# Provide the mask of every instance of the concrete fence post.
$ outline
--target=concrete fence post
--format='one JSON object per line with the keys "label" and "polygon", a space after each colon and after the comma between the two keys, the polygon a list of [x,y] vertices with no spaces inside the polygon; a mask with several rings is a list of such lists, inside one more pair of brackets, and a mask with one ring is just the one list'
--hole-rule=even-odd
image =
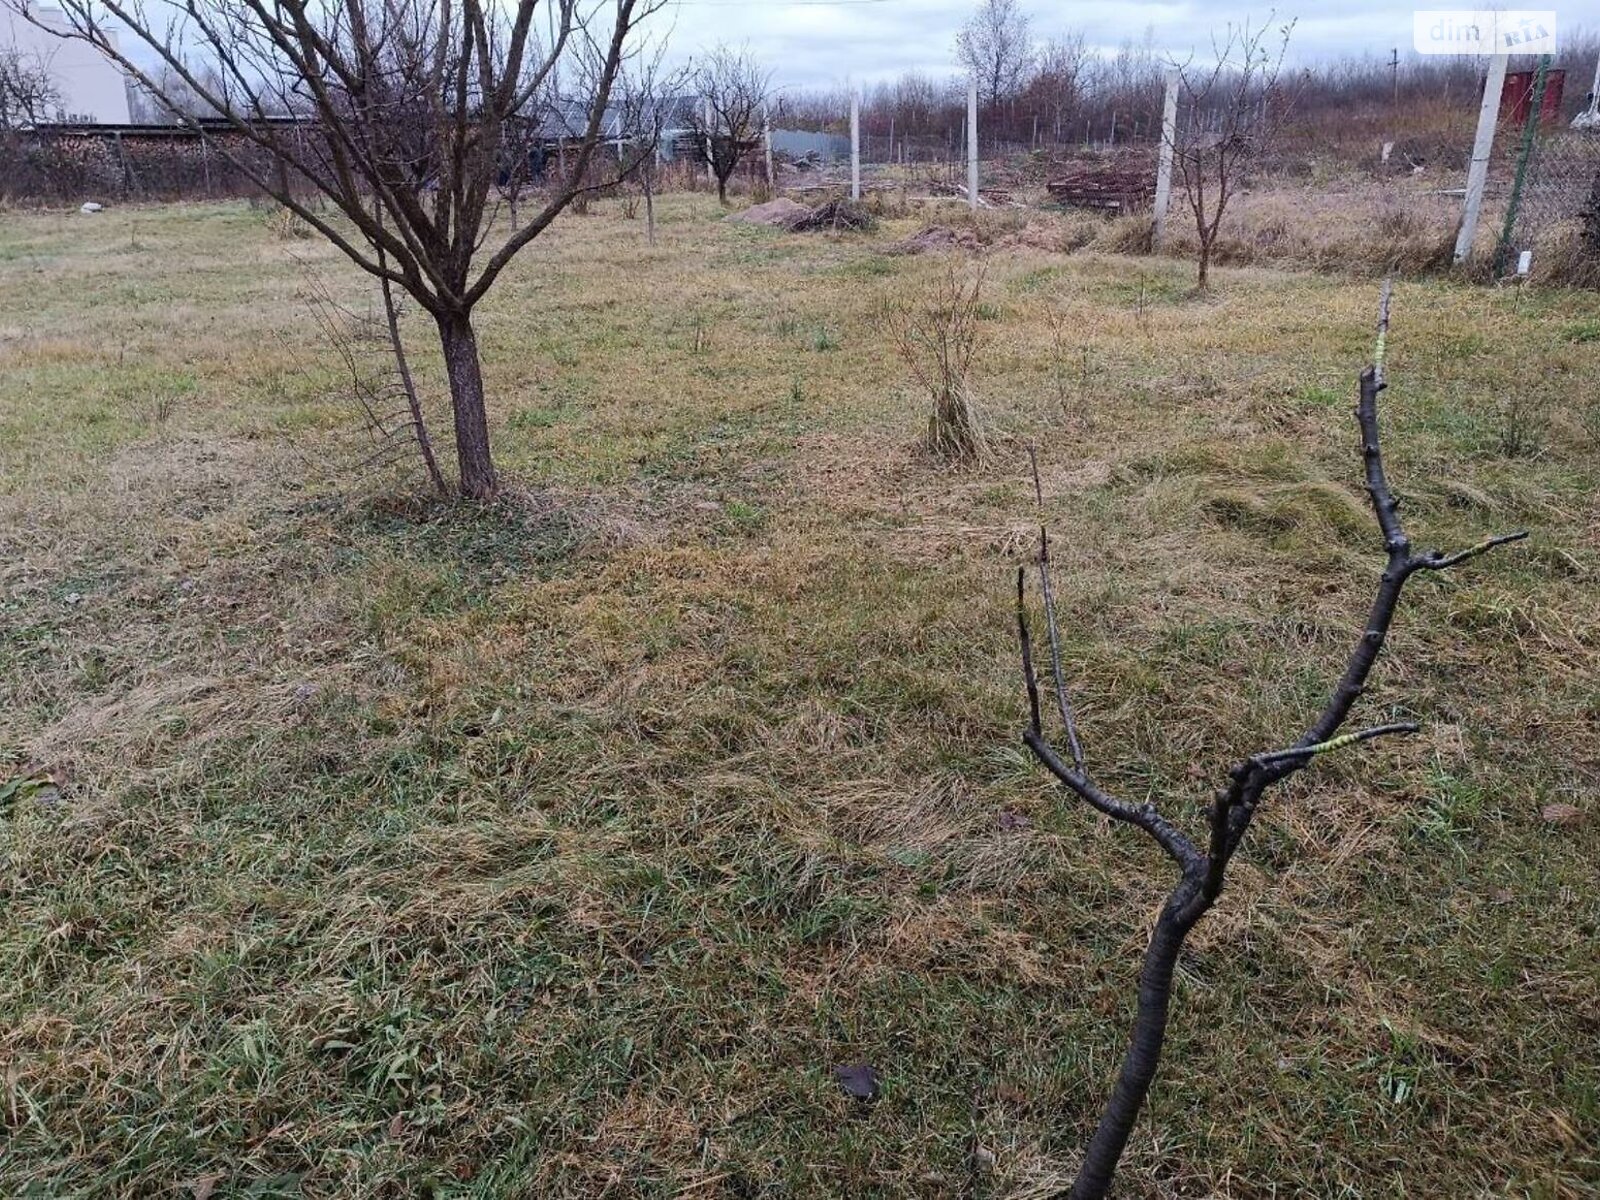
{"label": "concrete fence post", "polygon": [[967,104],[968,198],[970,208],[975,211],[979,203],[978,130],[978,96],[976,80],[969,84]]}
{"label": "concrete fence post", "polygon": [[851,199],[859,201],[861,192],[860,159],[860,119],[859,107],[860,96],[859,89],[853,87],[850,94],[851,175]]}
{"label": "concrete fence post", "polygon": [[712,124],[713,111],[711,101],[707,98],[703,103],[703,122],[706,133],[705,138],[706,173],[707,181],[715,183],[714,162],[714,132]]}
{"label": "concrete fence post", "polygon": [[1459,228],[1454,251],[1454,263],[1461,264],[1470,257],[1479,219],[1498,118],[1499,106],[1508,64],[1508,55],[1494,55],[1490,59],[1469,169],[1462,220]]}
{"label": "concrete fence post", "polygon": [[761,112],[762,116],[762,127],[766,177],[768,189],[775,192],[775,174],[770,122],[767,106],[763,103]]}
{"label": "concrete fence post", "polygon": [[1180,74],[1177,69],[1169,69],[1166,75],[1160,142],[1158,153],[1158,167],[1154,205],[1153,247],[1159,250],[1163,242],[1166,221],[1170,205],[1172,171],[1176,138],[1176,119]]}

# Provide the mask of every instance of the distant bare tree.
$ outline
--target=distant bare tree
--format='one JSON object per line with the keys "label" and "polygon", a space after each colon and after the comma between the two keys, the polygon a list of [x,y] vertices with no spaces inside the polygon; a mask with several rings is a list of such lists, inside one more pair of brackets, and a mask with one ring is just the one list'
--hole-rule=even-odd
{"label": "distant bare tree", "polygon": [[1228,870],[1267,791],[1311,765],[1318,756],[1387,735],[1413,733],[1420,727],[1409,722],[1384,724],[1341,735],[1341,730],[1364,691],[1399,605],[1403,587],[1413,575],[1445,570],[1527,535],[1521,532],[1497,536],[1455,553],[1414,549],[1387,480],[1379,441],[1378,397],[1384,386],[1384,350],[1388,326],[1389,286],[1384,284],[1374,364],[1360,376],[1358,409],[1366,486],[1384,542],[1387,561],[1361,634],[1323,710],[1290,748],[1254,754],[1233,767],[1210,807],[1208,835],[1202,848],[1150,801],[1131,802],[1118,799],[1091,780],[1066,683],[1046,535],[1041,528],[1038,562],[1054,701],[1068,744],[1064,757],[1047,740],[1025,601],[1026,568],[1017,573],[1017,619],[1021,662],[1031,718],[1022,739],[1038,760],[1068,790],[1104,816],[1142,830],[1173,860],[1179,879],[1156,918],[1139,978],[1136,1022],[1121,1070],[1070,1192],[1071,1200],[1100,1200],[1108,1194],[1112,1178],[1156,1072],[1164,1044],[1175,969],[1187,935],[1219,899]]}
{"label": "distant bare tree", "polygon": [[660,54],[652,61],[627,70],[619,81],[620,108],[629,124],[651,148],[650,152],[639,157],[632,179],[637,185],[645,204],[647,243],[654,246],[656,238],[655,209],[657,150],[670,124],[681,123],[688,98],[682,95],[690,80],[690,68],[686,67],[673,71],[665,70]]}
{"label": "distant bare tree", "polygon": [[719,200],[726,204],[726,185],[740,162],[758,148],[761,131],[761,114],[768,97],[770,74],[745,50],[736,51],[720,45],[703,59],[693,78],[700,101],[690,119],[703,160],[709,163],[717,182]]}
{"label": "distant bare tree", "polygon": [[991,104],[1015,95],[1021,88],[1033,62],[1029,19],[1016,0],[979,0],[977,8],[957,37],[956,48],[959,61],[977,82],[981,101]]}
{"label": "distant bare tree", "polygon": [[[136,85],[130,89],[130,115],[136,123],[161,124],[180,123],[184,116],[195,118],[212,118],[220,115],[170,67],[154,67],[153,72],[159,83],[159,92]],[[219,90],[225,85],[216,71],[206,66],[197,66],[210,91]],[[283,112],[275,115],[285,116],[290,114]]]}
{"label": "distant bare tree", "polygon": [[[472,312],[518,252],[543,232],[575,199],[612,181],[592,176],[614,83],[639,41],[639,25],[667,0],[612,0],[580,15],[577,0],[511,0],[496,6],[477,0],[54,0],[64,10],[72,37],[94,45],[194,129],[201,127],[186,105],[191,96],[225,119],[239,138],[219,140],[215,147],[238,171],[316,230],[364,270],[408,293],[437,326],[450,387],[460,491],[471,498],[492,499],[500,486],[490,447],[481,362]],[[497,183],[508,128],[530,116],[549,76],[564,61],[577,69],[585,117],[564,174],[552,180],[539,212],[518,229],[497,228]],[[48,32],[36,0],[0,0]],[[537,34],[548,10],[554,39],[543,46]],[[339,216],[303,198],[313,190],[325,196]],[[170,78],[180,80],[190,95],[176,96]],[[293,122],[268,120],[280,112],[294,115]]]}
{"label": "distant bare tree", "polygon": [[0,48],[0,130],[30,127],[49,120],[51,114],[60,104],[60,92],[44,58],[15,48]]}
{"label": "distant bare tree", "polygon": [[29,159],[26,143],[31,140],[37,145],[40,134],[27,135],[19,131],[35,129],[60,108],[61,97],[46,61],[39,56],[14,48],[0,48],[0,163],[6,164],[0,171],[0,198],[23,193],[28,185],[19,177],[34,174],[17,169]]}
{"label": "distant bare tree", "polygon": [[1279,81],[1294,22],[1279,27],[1275,44],[1268,40],[1269,27],[1229,26],[1223,39],[1213,44],[1213,58],[1198,68],[1191,63],[1179,67],[1179,114],[1174,146],[1174,166],[1199,239],[1197,287],[1202,292],[1209,287],[1209,267],[1224,215],[1251,162],[1260,156],[1288,117],[1293,99]]}
{"label": "distant bare tree", "polygon": [[1059,142],[1076,113],[1082,92],[1085,63],[1088,55],[1085,37],[1080,31],[1053,39],[1045,44],[1038,52],[1032,77],[1028,83],[1025,94],[1031,101],[1036,117],[1042,116],[1053,141]]}

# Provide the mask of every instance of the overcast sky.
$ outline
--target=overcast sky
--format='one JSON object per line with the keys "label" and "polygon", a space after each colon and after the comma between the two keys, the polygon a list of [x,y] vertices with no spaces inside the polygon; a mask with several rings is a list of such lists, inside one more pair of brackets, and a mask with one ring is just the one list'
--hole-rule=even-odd
{"label": "overcast sky", "polygon": [[[788,86],[824,86],[875,82],[914,69],[941,76],[953,72],[954,39],[976,0],[676,0],[665,17],[673,24],[673,53],[687,54],[714,43],[745,44],[775,71],[775,83]],[[1157,49],[1186,56],[1192,48],[1207,49],[1212,31],[1248,17],[1258,24],[1274,10],[1267,3],[1253,8],[1222,3],[1138,1],[1090,4],[1062,3],[1058,0],[1024,0],[1038,41],[1070,30],[1082,30],[1090,43],[1110,53],[1129,39],[1138,42],[1151,30]],[[1276,24],[1298,15],[1290,52],[1295,61],[1368,55],[1387,59],[1392,46],[1405,55],[1412,41],[1413,8],[1446,8],[1450,0],[1422,0],[1414,6],[1370,0],[1321,1],[1277,8]],[[1560,33],[1600,27],[1600,0],[1556,4]],[[1529,6],[1548,6],[1551,0],[1522,0]]]}

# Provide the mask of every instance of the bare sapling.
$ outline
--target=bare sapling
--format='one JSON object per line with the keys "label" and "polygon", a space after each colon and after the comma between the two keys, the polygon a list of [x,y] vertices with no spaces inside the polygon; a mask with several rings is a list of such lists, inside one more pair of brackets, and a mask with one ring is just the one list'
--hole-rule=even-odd
{"label": "bare sapling", "polygon": [[879,324],[918,385],[928,394],[931,404],[925,445],[935,455],[950,462],[973,463],[983,459],[987,446],[979,413],[969,388],[969,375],[981,338],[979,311],[983,280],[982,268],[967,277],[953,264],[918,297],[889,303],[882,312]]}
{"label": "bare sapling", "polygon": [[1293,27],[1292,21],[1278,29],[1276,42],[1269,41],[1269,27],[1229,26],[1223,39],[1213,42],[1213,56],[1201,66],[1191,62],[1178,67],[1179,111],[1172,144],[1174,169],[1197,234],[1197,291],[1204,292],[1209,288],[1209,272],[1224,217],[1252,164],[1263,155],[1292,112],[1292,96],[1282,81],[1283,65]]}
{"label": "bare sapling", "polygon": [[1309,767],[1320,756],[1387,736],[1416,733],[1420,726],[1409,722],[1383,724],[1342,732],[1382,650],[1406,583],[1416,574],[1447,570],[1527,535],[1524,531],[1500,535],[1455,553],[1414,549],[1386,475],[1380,440],[1378,401],[1385,387],[1384,368],[1390,289],[1384,284],[1374,363],[1360,375],[1357,411],[1366,487],[1385,546],[1386,562],[1362,632],[1322,710],[1292,746],[1254,754],[1233,766],[1210,806],[1206,838],[1196,842],[1151,801],[1131,802],[1116,798],[1091,778],[1066,681],[1046,533],[1042,527],[1036,565],[1042,597],[1052,692],[1067,745],[1064,754],[1047,738],[1026,600],[1027,568],[1017,572],[1017,620],[1021,665],[1031,717],[1022,738],[1037,760],[1070,792],[1099,813],[1145,832],[1177,867],[1177,882],[1159,911],[1139,975],[1137,1013],[1131,1039],[1117,1079],[1069,1193],[1072,1200],[1096,1200],[1105,1197],[1160,1062],[1178,960],[1188,934],[1219,899],[1230,867],[1268,790]]}

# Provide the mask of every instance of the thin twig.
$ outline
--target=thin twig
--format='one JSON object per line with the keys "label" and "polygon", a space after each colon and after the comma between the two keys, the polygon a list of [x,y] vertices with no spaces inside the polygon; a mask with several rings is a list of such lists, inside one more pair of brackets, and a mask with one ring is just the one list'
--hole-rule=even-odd
{"label": "thin twig", "polygon": [[[1087,776],[1085,761],[1075,719],[1074,710],[1068,695],[1061,658],[1059,633],[1049,559],[1048,535],[1045,526],[1041,524],[1038,562],[1047,624],[1057,705],[1068,739],[1077,773]],[[1030,442],[1028,448],[1038,509],[1043,512],[1042,486],[1035,446]]]}
{"label": "thin twig", "polygon": [[1042,733],[1041,711],[1037,681],[1032,662],[1031,636],[1026,617],[1025,602],[1025,591],[1026,569],[1019,566],[1017,572],[1017,620],[1020,652],[1026,689],[1030,707],[1031,729],[1034,733]]}
{"label": "thin twig", "polygon": [[1109,817],[1131,824],[1146,831],[1187,874],[1199,868],[1203,861],[1197,850],[1184,833],[1165,819],[1153,804],[1133,805],[1114,799],[1086,778],[1063,762],[1038,732],[1031,729],[1023,733],[1024,740],[1042,764],[1072,791],[1098,811]]}
{"label": "thin twig", "polygon": [[1421,732],[1421,726],[1413,722],[1402,722],[1367,728],[1308,746],[1300,746],[1254,756],[1250,761],[1261,766],[1287,760],[1307,760],[1316,755],[1337,750],[1388,735],[1415,734]]}
{"label": "thin twig", "polygon": [[1436,570],[1449,568],[1476,557],[1501,545],[1525,540],[1529,535],[1526,529],[1505,534],[1497,535],[1464,550],[1447,556],[1436,550],[1413,560],[1415,570]]}
{"label": "thin twig", "polygon": [[1375,379],[1379,388],[1385,387],[1385,369],[1386,345],[1389,328],[1392,291],[1392,278],[1386,276],[1381,285],[1376,339],[1373,362],[1373,368]]}
{"label": "thin twig", "polygon": [[1040,536],[1039,567],[1053,671],[1053,679],[1058,708],[1067,736],[1076,769],[1080,774],[1085,774],[1084,757],[1076,725],[1073,708],[1069,699],[1061,659],[1059,634],[1050,568],[1048,542],[1045,527],[1041,525]]}

